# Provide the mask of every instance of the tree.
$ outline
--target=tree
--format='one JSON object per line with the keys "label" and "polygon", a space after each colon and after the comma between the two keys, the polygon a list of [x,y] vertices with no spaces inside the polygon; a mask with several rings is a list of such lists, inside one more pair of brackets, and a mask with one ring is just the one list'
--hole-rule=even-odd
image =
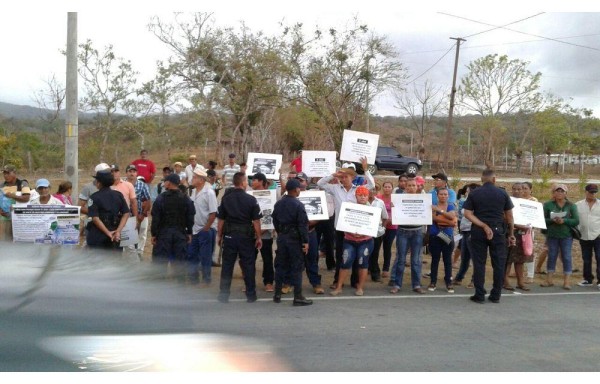
{"label": "tree", "polygon": [[47,123],[52,132],[60,137],[62,143],[62,139],[64,131],[58,121],[62,110],[66,95],[66,89],[64,85],[57,80],[55,74],[52,74],[48,79],[44,81],[45,85],[44,88],[39,90],[34,93],[33,98],[38,107],[42,112],[41,117],[40,115],[41,120]]}
{"label": "tree", "polygon": [[[506,55],[500,56],[494,54],[477,59],[467,65],[468,72],[466,76],[461,79],[461,85],[458,90],[458,104],[468,110],[474,111],[483,117],[492,118],[498,115],[514,113],[520,111],[528,111],[537,110],[542,101],[542,97],[538,90],[540,86],[541,73],[532,74],[527,68],[529,63],[518,59],[510,60]],[[486,161],[492,160],[495,147],[495,141],[502,126],[498,124],[492,124],[488,122],[483,125],[483,132],[487,140]]]}
{"label": "tree", "polygon": [[195,13],[189,21],[179,15],[173,24],[168,24],[155,17],[149,28],[163,43],[168,45],[173,54],[169,61],[171,73],[179,79],[191,94],[191,104],[203,109],[213,117],[217,127],[216,143],[221,142],[221,130],[230,120],[232,123],[231,147],[239,134],[238,151],[244,147],[253,127],[260,121],[263,114],[281,105],[281,97],[285,81],[282,77],[284,70],[284,63],[279,54],[282,48],[279,40],[267,37],[260,32],[254,33],[242,23],[239,29],[215,27],[211,20],[211,14],[203,13]]}
{"label": "tree", "polygon": [[417,132],[419,140],[419,147],[417,151],[418,159],[425,153],[425,138],[428,134],[431,125],[435,116],[446,110],[446,105],[448,102],[446,92],[443,91],[442,87],[434,88],[427,80],[420,89],[414,83],[411,94],[402,89],[394,91],[395,107],[405,113],[408,117],[412,128]]}
{"label": "tree", "polygon": [[318,28],[312,36],[307,37],[304,32],[302,23],[283,28],[283,36],[287,43],[285,54],[289,65],[292,82],[288,89],[290,99],[299,101],[314,111],[325,127],[331,146],[340,149],[343,131],[349,123],[363,120],[367,103],[389,86],[401,82],[405,77],[404,68],[398,59],[398,54],[385,37],[370,33],[366,25],[361,25],[355,18],[352,25],[342,31],[332,28],[325,32]]}
{"label": "tree", "polygon": [[102,142],[99,161],[104,161],[107,142],[114,125],[115,113],[120,109],[127,108],[131,95],[135,93],[135,88],[137,72],[133,70],[131,62],[115,56],[112,45],[107,46],[103,52],[99,51],[93,47],[91,40],[88,40],[84,43],[79,45],[78,57],[80,64],[78,72],[84,81],[85,95],[80,102],[82,109],[94,111],[98,114],[100,128],[102,132]]}

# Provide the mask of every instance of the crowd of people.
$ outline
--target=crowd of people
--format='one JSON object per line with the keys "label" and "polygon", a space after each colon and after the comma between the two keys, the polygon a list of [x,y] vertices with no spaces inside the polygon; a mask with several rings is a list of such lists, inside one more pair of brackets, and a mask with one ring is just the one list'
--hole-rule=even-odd
{"label": "crowd of people", "polygon": [[[270,181],[264,173],[246,174],[246,163],[236,164],[237,156],[232,153],[223,169],[217,170],[215,160],[201,165],[195,155],[189,155],[187,166],[179,162],[163,167],[161,177],[144,149],[138,158],[128,163],[123,176],[117,164],[100,163],[95,167],[92,182],[83,186],[74,200],[71,182],[62,182],[55,191],[47,178],[39,178],[33,186],[18,177],[16,166],[3,166],[4,181],[0,196],[0,223],[3,239],[10,239],[12,204],[77,205],[81,207],[83,245],[91,250],[100,249],[121,252],[135,260],[142,260],[149,229],[153,261],[168,276],[173,276],[185,283],[205,287],[212,286],[212,268],[221,267],[218,301],[229,301],[235,265],[240,264],[248,303],[257,301],[256,266],[259,253],[263,261],[262,276],[263,290],[273,294],[273,301],[279,303],[283,294],[294,292],[293,305],[302,306],[313,304],[302,293],[302,276],[304,270],[315,295],[327,293],[321,281],[319,259],[322,254],[328,271],[335,271],[328,294],[339,296],[348,282],[357,296],[365,295],[366,281],[381,282],[387,278],[389,292],[394,295],[402,290],[405,268],[410,267],[410,290],[419,295],[439,289],[439,265],[442,260],[444,289],[451,295],[463,282],[471,265],[473,273],[468,287],[475,289],[471,302],[485,303],[485,275],[488,254],[493,268],[493,284],[487,300],[498,304],[503,291],[529,291],[535,273],[546,274],[541,287],[554,287],[558,256],[562,261],[562,288],[572,290],[571,275],[573,271],[572,249],[574,237],[579,241],[583,262],[583,279],[578,286],[600,286],[600,209],[597,198],[598,185],[589,183],[585,188],[585,198],[575,203],[567,199],[568,189],[564,184],[552,185],[552,198],[542,205],[547,228],[540,233],[530,226],[514,225],[512,197],[535,201],[530,182],[513,183],[510,193],[497,186],[494,170],[482,172],[481,183],[470,183],[455,191],[448,185],[448,177],[442,172],[432,175],[433,189],[425,191],[426,179],[421,175],[401,174],[396,183],[389,181],[378,184],[368,170],[366,158],[361,159],[363,173],[358,175],[355,163],[345,163],[333,174],[320,178],[309,178],[302,170],[301,154],[290,163],[288,173]],[[432,225],[392,224],[393,194],[431,194]],[[379,208],[379,228],[375,236],[337,230],[341,205],[347,202]],[[305,207],[297,197],[305,190],[321,190],[326,192],[328,219],[309,220]],[[276,190],[277,202],[271,213],[274,230],[261,228],[262,210],[256,198],[246,191]],[[135,227],[139,239],[135,245],[121,246],[121,237],[128,223]],[[425,251],[431,255],[430,272],[422,274]],[[545,248],[540,251],[533,246],[535,237],[545,236]],[[591,268],[596,257],[596,279]],[[513,269],[517,285],[510,284]],[[547,254],[546,272],[541,270]]]}

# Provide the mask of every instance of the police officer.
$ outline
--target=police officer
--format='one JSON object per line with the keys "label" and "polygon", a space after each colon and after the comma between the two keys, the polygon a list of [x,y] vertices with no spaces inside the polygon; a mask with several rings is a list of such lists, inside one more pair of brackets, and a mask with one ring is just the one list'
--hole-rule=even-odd
{"label": "police officer", "polygon": [[247,302],[253,302],[257,301],[255,274],[256,276],[255,257],[255,250],[262,247],[260,220],[262,216],[259,205],[255,197],[246,193],[246,189],[248,184],[246,175],[242,172],[236,172],[233,176],[233,188],[229,188],[223,196],[217,213],[218,223],[217,241],[223,250],[220,289],[218,300],[224,303],[228,302],[235,263],[239,255],[239,257],[245,283]]}
{"label": "police officer", "polygon": [[495,186],[495,174],[493,170],[485,169],[481,178],[483,185],[470,193],[463,206],[465,218],[472,222],[471,235],[469,241],[474,270],[474,277],[475,295],[471,296],[470,300],[483,305],[486,292],[484,288],[485,278],[485,270],[488,248],[490,253],[493,271],[493,287],[488,298],[492,303],[499,303],[504,279],[504,272],[507,254],[506,236],[508,231],[509,244],[515,245],[516,241],[514,234],[514,225],[512,212],[513,204],[506,191]]}
{"label": "police officer", "polygon": [[153,246],[153,262],[164,266],[166,271],[167,263],[170,261],[176,277],[182,281],[185,277],[185,263],[187,256],[188,245],[191,241],[193,230],[195,210],[193,203],[187,195],[179,189],[180,177],[175,172],[166,176],[164,180],[165,192],[158,195],[152,208],[151,239]]}
{"label": "police officer", "polygon": [[121,192],[110,189],[114,182],[114,175],[109,171],[98,171],[94,177],[96,180],[96,186],[101,189],[91,195],[87,202],[88,208],[88,215],[92,220],[88,223],[86,241],[88,246],[92,248],[101,248],[121,251],[123,247],[119,247],[121,232],[127,221],[130,210]]}
{"label": "police officer", "polygon": [[275,293],[272,301],[278,304],[281,300],[283,280],[287,276],[294,288],[293,306],[304,306],[312,304],[312,300],[306,299],[302,294],[302,272],[304,265],[304,256],[309,251],[308,218],[304,206],[297,198],[300,193],[300,182],[296,179],[289,179],[286,184],[287,194],[275,204],[272,216],[275,229],[277,233],[277,247],[275,263]]}

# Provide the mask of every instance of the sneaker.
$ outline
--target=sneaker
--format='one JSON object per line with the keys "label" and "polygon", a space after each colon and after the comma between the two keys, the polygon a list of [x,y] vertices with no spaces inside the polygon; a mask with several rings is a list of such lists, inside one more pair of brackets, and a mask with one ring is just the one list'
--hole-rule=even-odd
{"label": "sneaker", "polygon": [[578,286],[585,287],[591,286],[594,285],[586,280],[582,280],[581,282],[577,283]]}
{"label": "sneaker", "polygon": [[284,284],[282,288],[282,294],[289,294],[287,293],[291,292],[292,288],[291,286]]}
{"label": "sneaker", "polygon": [[468,284],[467,287],[469,289],[475,288],[474,287],[474,286],[473,282],[472,282]]}
{"label": "sneaker", "polygon": [[266,284],[265,287],[265,291],[268,292],[274,292],[274,288],[272,284]]}
{"label": "sneaker", "polygon": [[455,293],[455,291],[452,285],[448,285],[447,288],[447,292],[450,293]]}
{"label": "sneaker", "polygon": [[325,292],[323,288],[319,285],[315,285],[317,286],[314,286],[313,291],[315,294],[324,294]]}
{"label": "sneaker", "polygon": [[424,278],[430,278],[430,273],[426,273],[421,276]]}
{"label": "sneaker", "polygon": [[436,285],[434,284],[430,284],[428,287],[428,291],[434,292],[436,289]]}
{"label": "sneaker", "polygon": [[420,294],[423,294],[424,292],[422,288],[420,287],[415,287],[414,289],[413,287],[413,292]]}
{"label": "sneaker", "polygon": [[459,280],[453,279],[453,285],[461,286],[462,282],[462,280]]}

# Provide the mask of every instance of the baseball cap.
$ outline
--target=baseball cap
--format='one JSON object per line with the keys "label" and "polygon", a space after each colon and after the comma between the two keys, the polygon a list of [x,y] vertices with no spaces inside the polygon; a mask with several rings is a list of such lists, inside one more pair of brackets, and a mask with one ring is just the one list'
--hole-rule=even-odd
{"label": "baseball cap", "polygon": [[3,172],[16,172],[16,167],[14,165],[8,164],[3,167]]}
{"label": "baseball cap", "polygon": [[598,185],[596,184],[589,184],[585,186],[585,191],[589,192],[593,192],[594,193],[598,192]]}
{"label": "baseball cap", "polygon": [[233,153],[230,153],[228,157],[230,158],[234,158],[237,156]]}
{"label": "baseball cap", "polygon": [[442,172],[438,172],[437,174],[432,175],[432,178],[435,179],[439,179],[443,180],[447,182],[448,181],[448,177],[443,173]]}
{"label": "baseball cap", "polygon": [[301,188],[299,181],[295,179],[291,179],[287,181],[286,186],[286,190],[289,191],[297,189],[297,188]]}
{"label": "baseball cap", "polygon": [[415,179],[417,185],[424,185],[425,183],[425,179],[421,176],[416,176]]}
{"label": "baseball cap", "polygon": [[[175,167],[175,166],[179,166],[183,167],[183,166],[182,162],[176,162],[172,165]],[[191,160],[191,157],[190,158]]]}
{"label": "baseball cap", "polygon": [[167,175],[164,180],[176,185],[179,185],[180,181],[180,177],[176,173],[172,173],[168,175]]}
{"label": "baseball cap", "polygon": [[49,180],[42,178],[43,179],[38,179],[36,182],[36,189],[42,187],[50,188],[50,184]]}
{"label": "baseball cap", "polygon": [[355,164],[347,162],[342,165],[342,168],[350,168],[356,170],[356,168]]}
{"label": "baseball cap", "polygon": [[207,177],[207,174],[205,170],[203,169],[198,168],[194,170],[193,174],[197,176],[203,177]]}
{"label": "baseball cap", "polygon": [[126,172],[130,171],[131,170],[136,170],[137,172],[137,167],[133,164],[131,164],[126,167]]}
{"label": "baseball cap", "polygon": [[568,189],[565,184],[556,184],[552,186],[552,192],[557,191],[555,190],[561,189],[566,192],[568,192]]}
{"label": "baseball cap", "polygon": [[97,165],[94,170],[95,173],[99,172],[106,171],[110,170],[112,168],[106,163],[101,163]]}
{"label": "baseball cap", "polygon": [[116,164],[111,164],[110,167],[111,170],[118,171],[120,170],[119,166]]}
{"label": "baseball cap", "polygon": [[308,181],[308,175],[307,177],[306,173],[302,172],[298,172],[296,176],[296,179],[300,179],[303,180]]}

